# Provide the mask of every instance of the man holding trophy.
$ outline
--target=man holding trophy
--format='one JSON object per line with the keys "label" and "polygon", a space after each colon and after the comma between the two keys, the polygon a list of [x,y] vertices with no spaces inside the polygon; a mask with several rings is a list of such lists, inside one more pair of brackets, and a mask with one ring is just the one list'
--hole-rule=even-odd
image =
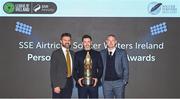
{"label": "man holding trophy", "polygon": [[78,89],[78,97],[81,98],[98,98],[98,87],[101,83],[100,80],[102,76],[103,72],[103,65],[101,56],[100,52],[96,51],[92,49],[91,48],[92,42],[92,38],[88,35],[84,35],[82,38],[82,42],[84,49],[79,51],[75,53],[74,60],[74,69],[73,74],[74,78],[76,81],[76,85]]}

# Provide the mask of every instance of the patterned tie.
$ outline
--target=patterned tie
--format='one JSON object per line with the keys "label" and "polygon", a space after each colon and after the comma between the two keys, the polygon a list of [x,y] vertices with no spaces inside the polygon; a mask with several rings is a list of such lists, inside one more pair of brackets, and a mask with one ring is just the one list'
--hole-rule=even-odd
{"label": "patterned tie", "polygon": [[68,48],[66,51],[66,57],[67,69],[67,77],[70,77],[71,75],[71,67],[70,54]]}

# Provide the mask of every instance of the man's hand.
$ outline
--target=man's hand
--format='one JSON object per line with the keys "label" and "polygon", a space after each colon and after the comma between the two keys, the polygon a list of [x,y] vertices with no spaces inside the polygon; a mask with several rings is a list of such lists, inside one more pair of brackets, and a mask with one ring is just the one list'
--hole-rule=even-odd
{"label": "man's hand", "polygon": [[60,87],[55,87],[54,90],[55,93],[59,94],[61,91]]}
{"label": "man's hand", "polygon": [[123,81],[125,86],[129,83],[127,81]]}
{"label": "man's hand", "polygon": [[82,87],[83,87],[82,82],[83,78],[79,78],[78,81],[79,85]]}
{"label": "man's hand", "polygon": [[93,87],[95,87],[98,81],[98,79],[96,78],[92,78],[94,81]]}

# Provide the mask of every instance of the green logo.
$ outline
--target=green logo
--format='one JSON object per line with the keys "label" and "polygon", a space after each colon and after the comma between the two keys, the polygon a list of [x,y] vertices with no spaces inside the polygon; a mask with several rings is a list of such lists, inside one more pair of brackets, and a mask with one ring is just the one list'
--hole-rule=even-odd
{"label": "green logo", "polygon": [[7,2],[9,3],[5,3],[3,9],[5,10],[3,11],[9,14],[14,12],[15,7],[13,3]]}

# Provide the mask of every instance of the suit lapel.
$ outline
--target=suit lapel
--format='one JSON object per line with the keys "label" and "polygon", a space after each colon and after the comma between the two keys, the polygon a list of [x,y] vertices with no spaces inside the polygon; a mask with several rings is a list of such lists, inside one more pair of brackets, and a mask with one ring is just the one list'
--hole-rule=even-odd
{"label": "suit lapel", "polygon": [[107,55],[107,49],[105,49],[102,53],[102,57],[104,69],[103,72],[104,70],[103,74],[103,78],[102,78],[104,81],[106,67]]}
{"label": "suit lapel", "polygon": [[[59,50],[59,56],[61,60],[59,61],[64,61],[65,64],[66,64],[66,59],[62,49],[61,47]],[[65,66],[66,66],[66,65],[65,65]]]}
{"label": "suit lapel", "polygon": [[118,70],[118,64],[122,62],[120,62],[121,60],[121,56],[120,58],[121,54],[121,49],[120,51],[117,47],[116,49],[116,53],[115,56],[116,54],[115,59],[115,69]]}
{"label": "suit lapel", "polygon": [[116,50],[114,54],[115,54],[115,70],[117,70],[118,65],[118,61],[120,61],[119,58],[119,51],[116,47]]}
{"label": "suit lapel", "polygon": [[61,47],[59,50],[60,55],[64,56],[63,58],[66,60],[65,56],[62,49]]}
{"label": "suit lapel", "polygon": [[70,51],[71,56],[72,58],[72,62],[74,58],[74,53],[71,49]]}

